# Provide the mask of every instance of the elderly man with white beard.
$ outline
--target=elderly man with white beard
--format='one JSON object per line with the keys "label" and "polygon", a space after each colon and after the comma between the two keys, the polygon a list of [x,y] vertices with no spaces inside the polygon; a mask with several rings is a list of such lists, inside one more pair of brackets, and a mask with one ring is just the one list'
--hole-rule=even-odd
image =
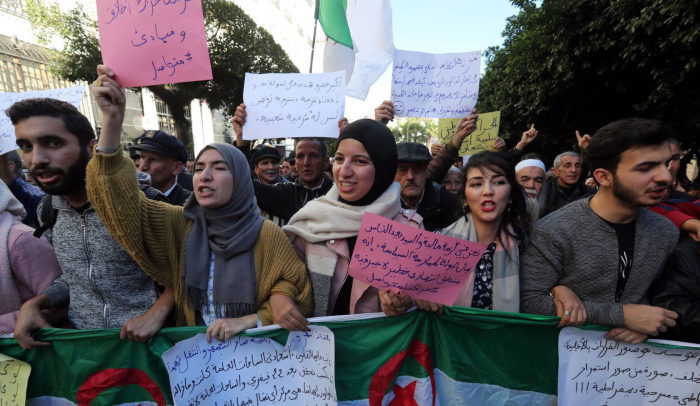
{"label": "elderly man with white beard", "polygon": [[515,169],[516,173],[516,178],[518,182],[523,188],[527,196],[528,211],[530,219],[530,224],[534,224],[540,218],[541,212],[541,206],[538,200],[544,184],[546,171],[544,163],[537,154],[532,153],[524,156],[522,161],[517,164]]}

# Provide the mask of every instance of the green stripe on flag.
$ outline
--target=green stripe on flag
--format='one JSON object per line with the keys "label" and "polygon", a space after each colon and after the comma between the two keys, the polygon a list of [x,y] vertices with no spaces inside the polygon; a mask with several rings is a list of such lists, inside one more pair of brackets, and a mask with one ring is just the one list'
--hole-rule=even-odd
{"label": "green stripe on flag", "polygon": [[331,39],[352,49],[352,39],[348,24],[346,17],[347,0],[320,0],[319,9],[319,21],[326,35]]}

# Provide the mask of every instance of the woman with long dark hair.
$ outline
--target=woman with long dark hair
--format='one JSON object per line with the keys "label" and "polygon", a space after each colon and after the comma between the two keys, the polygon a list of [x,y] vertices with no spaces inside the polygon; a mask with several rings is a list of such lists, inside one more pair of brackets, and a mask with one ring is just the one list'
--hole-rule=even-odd
{"label": "woman with long dark hair", "polygon": [[473,272],[473,289],[471,283],[466,283],[467,288],[461,291],[454,305],[512,312],[519,312],[519,254],[528,217],[525,196],[521,186],[517,181],[514,168],[510,160],[501,154],[494,152],[486,151],[472,156],[462,170],[463,182],[460,193],[465,199],[465,216],[443,230],[442,234],[486,245],[486,250]]}

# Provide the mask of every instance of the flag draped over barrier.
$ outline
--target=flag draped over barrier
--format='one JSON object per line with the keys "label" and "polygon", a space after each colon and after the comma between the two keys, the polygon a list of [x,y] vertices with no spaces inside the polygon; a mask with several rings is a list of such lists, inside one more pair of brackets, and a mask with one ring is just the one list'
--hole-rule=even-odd
{"label": "flag draped over barrier", "polygon": [[[556,405],[558,318],[504,313],[462,308],[448,308],[443,316],[416,310],[404,316],[321,323],[334,331],[336,347],[336,389],[340,405],[434,405],[436,397],[439,405],[462,404]],[[177,342],[205,331],[203,327],[164,329],[146,344],[119,340],[119,330],[68,330],[48,329],[40,332],[40,339],[53,341],[53,346],[24,352],[14,339],[0,339],[0,353],[28,362],[32,367],[27,396],[29,405],[173,405],[168,376],[160,356]],[[280,329],[250,335],[271,337],[282,344],[289,333]]]}

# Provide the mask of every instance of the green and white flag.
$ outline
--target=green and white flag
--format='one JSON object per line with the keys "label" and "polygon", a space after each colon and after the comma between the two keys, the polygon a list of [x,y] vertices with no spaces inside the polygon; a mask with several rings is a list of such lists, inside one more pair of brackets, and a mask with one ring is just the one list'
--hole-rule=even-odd
{"label": "green and white flag", "polygon": [[392,62],[394,52],[391,5],[389,0],[320,0],[318,20],[328,38],[324,52],[324,72],[346,71],[346,94],[351,97],[365,100],[370,88]]}
{"label": "green and white flag", "polygon": [[[558,318],[513,314],[462,308],[448,308],[446,315],[439,317],[432,313],[415,311],[404,316],[388,318],[378,314],[345,317],[314,323],[327,326],[334,332],[336,347],[336,391],[340,405],[481,405],[556,405]],[[53,346],[27,351],[21,349],[14,339],[0,339],[0,353],[28,362],[32,366],[27,395],[27,405],[173,405],[168,374],[160,356],[175,343],[205,331],[204,327],[166,328],[146,344],[119,340],[119,330],[42,330],[39,338],[53,341]],[[288,331],[263,329],[250,336],[266,336],[285,344]]]}

